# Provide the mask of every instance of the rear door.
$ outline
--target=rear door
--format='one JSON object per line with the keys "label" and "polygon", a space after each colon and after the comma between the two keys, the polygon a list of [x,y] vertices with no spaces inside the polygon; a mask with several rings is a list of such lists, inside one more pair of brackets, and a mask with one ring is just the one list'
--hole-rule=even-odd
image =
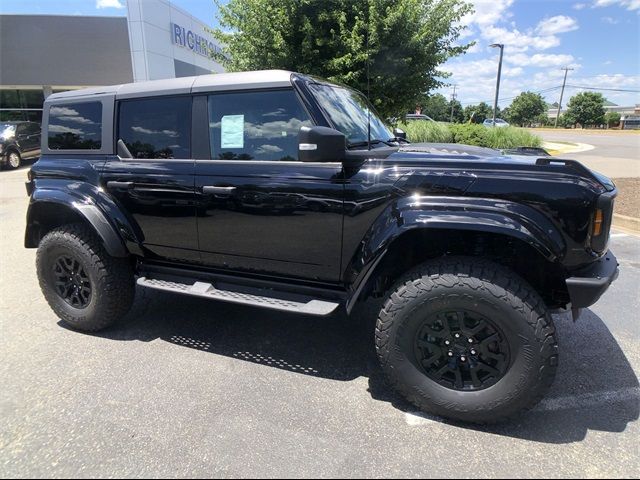
{"label": "rear door", "polygon": [[340,273],[340,256],[342,241],[342,221],[344,186],[342,180],[342,164],[338,161],[330,163],[305,163],[298,161],[298,133],[301,126],[311,124],[310,117],[292,88],[271,90],[220,92],[199,99],[205,103],[200,123],[207,123],[210,146],[210,160],[196,160],[196,193],[198,201],[198,219],[199,245],[203,262],[209,266],[247,272],[324,281],[338,281]]}
{"label": "rear door", "polygon": [[192,99],[189,95],[120,100],[116,107],[116,139],[122,139],[133,158],[112,157],[105,164],[102,175],[103,184],[137,228],[147,254],[160,260],[198,261],[196,223],[195,217],[194,162],[191,152],[191,121]]}

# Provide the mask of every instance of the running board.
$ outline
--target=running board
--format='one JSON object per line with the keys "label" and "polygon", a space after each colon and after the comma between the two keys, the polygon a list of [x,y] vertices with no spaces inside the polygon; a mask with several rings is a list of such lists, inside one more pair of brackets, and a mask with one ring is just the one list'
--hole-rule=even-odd
{"label": "running board", "polygon": [[[137,281],[138,285],[149,288],[199,297],[276,310],[313,315],[322,316],[330,314],[338,307],[339,303],[331,302],[300,295],[278,292],[278,297],[286,297],[280,298],[256,294],[259,289],[252,289],[255,293],[249,293],[245,291],[224,290],[216,288],[212,284],[198,281],[192,284],[140,277]],[[277,293],[270,290],[261,289],[261,292]]]}

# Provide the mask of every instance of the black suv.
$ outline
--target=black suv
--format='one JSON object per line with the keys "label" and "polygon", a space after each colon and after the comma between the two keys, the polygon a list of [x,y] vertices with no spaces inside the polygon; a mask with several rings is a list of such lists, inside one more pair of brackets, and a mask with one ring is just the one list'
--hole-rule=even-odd
{"label": "black suv", "polygon": [[611,181],[573,161],[549,157],[505,156],[494,150],[453,145],[411,144],[386,127],[361,93],[317,78],[284,71],[215,74],[53,94],[45,101],[42,158],[31,168],[27,189],[30,196],[25,245],[37,249],[37,271],[42,291],[55,313],[72,328],[93,332],[112,325],[130,309],[136,285],[168,292],[323,317],[339,309],[352,314],[380,304],[371,332],[381,364],[391,385],[423,410],[464,421],[489,422],[508,417],[537,403],[552,382],[559,361],[556,334],[550,311],[571,308],[577,318],[580,309],[595,303],[616,277],[619,267],[607,244],[616,189]]}
{"label": "black suv", "polygon": [[21,165],[23,160],[34,159],[40,155],[41,133],[41,125],[35,122],[23,121],[15,121],[11,122],[0,122],[0,166],[16,169]]}

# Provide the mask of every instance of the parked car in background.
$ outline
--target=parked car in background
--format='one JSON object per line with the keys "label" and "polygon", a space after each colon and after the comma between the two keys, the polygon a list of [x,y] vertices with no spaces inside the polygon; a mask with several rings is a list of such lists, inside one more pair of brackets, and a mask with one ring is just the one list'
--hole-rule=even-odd
{"label": "parked car in background", "polygon": [[495,122],[495,126],[493,120],[488,118],[484,120],[483,125],[487,127],[493,127],[491,126],[502,127],[508,127],[509,123],[502,119],[496,119]]}
{"label": "parked car in background", "polygon": [[423,120],[432,122],[436,122],[432,118],[426,115],[422,114],[409,114],[405,115],[405,121],[410,121]]}
{"label": "parked car in background", "polygon": [[40,152],[41,128],[40,123],[25,121],[0,122],[0,166],[15,169],[21,165],[23,160],[39,158]]}

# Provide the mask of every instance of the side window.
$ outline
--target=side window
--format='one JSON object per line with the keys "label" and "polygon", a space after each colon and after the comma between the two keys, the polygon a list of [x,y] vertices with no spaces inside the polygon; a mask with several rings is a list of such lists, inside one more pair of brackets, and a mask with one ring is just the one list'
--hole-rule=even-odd
{"label": "side window", "polygon": [[159,97],[157,98],[121,101],[119,108],[118,137],[123,140],[134,158],[153,159],[190,159],[191,103],[191,97]]}
{"label": "side window", "polygon": [[102,104],[98,102],[88,102],[84,103],[57,104],[50,107],[48,129],[48,145],[50,149],[55,150],[67,149],[76,150],[97,150],[101,148],[102,125]]}
{"label": "side window", "polygon": [[308,115],[300,103],[293,90],[227,93],[209,95],[209,123],[211,154],[213,159],[281,161],[298,161],[298,132],[302,126],[310,126],[311,122]]}

